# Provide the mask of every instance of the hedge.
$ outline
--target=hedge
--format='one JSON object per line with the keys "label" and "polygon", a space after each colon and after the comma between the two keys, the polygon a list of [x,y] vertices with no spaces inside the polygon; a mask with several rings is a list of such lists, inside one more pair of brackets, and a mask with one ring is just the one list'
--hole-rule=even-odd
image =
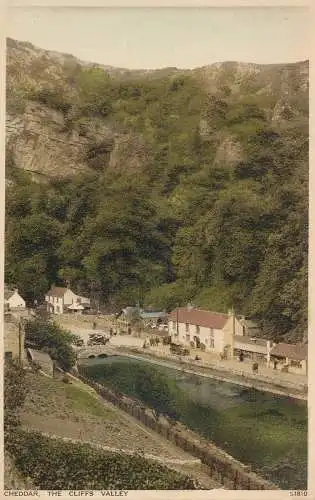
{"label": "hedge", "polygon": [[16,428],[14,435],[7,439],[5,444],[7,451],[13,455],[17,469],[25,476],[31,478],[36,487],[43,490],[58,489],[89,489],[93,490],[108,489],[130,489],[134,490],[155,489],[159,490],[166,489],[172,490],[179,489],[201,489],[193,479],[170,469],[153,461],[145,459],[141,454],[129,455],[98,450],[87,445],[65,442],[61,440],[48,438],[36,432],[27,432]]}

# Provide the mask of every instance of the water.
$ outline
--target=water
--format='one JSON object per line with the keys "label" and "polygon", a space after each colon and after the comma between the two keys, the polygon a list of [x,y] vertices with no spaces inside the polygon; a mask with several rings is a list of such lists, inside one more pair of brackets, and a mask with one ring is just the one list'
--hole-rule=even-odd
{"label": "water", "polygon": [[[111,388],[141,399],[151,407],[158,407],[162,411],[174,416],[188,427],[209,439],[244,463],[251,464],[254,470],[277,483],[284,489],[305,489],[307,476],[307,407],[305,402],[286,397],[272,394],[213,379],[185,373],[180,370],[153,365],[148,362],[122,356],[110,356],[106,358],[89,360],[81,363],[80,368],[86,375]],[[150,382],[145,386],[145,379]]]}

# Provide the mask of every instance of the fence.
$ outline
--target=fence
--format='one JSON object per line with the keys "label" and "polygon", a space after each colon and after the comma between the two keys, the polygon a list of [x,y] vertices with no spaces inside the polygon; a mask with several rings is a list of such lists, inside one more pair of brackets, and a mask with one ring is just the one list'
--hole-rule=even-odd
{"label": "fence", "polygon": [[138,420],[143,424],[161,435],[185,451],[200,459],[202,463],[206,465],[210,476],[222,484],[228,489],[241,490],[270,490],[279,489],[276,485],[260,477],[255,473],[250,471],[250,467],[243,464],[213,444],[187,428],[178,422],[170,422],[163,418],[158,420],[154,418],[151,410],[138,402],[128,397],[116,393],[96,382],[86,378],[82,375],[78,373],[77,377],[92,387],[105,399],[129,414]]}

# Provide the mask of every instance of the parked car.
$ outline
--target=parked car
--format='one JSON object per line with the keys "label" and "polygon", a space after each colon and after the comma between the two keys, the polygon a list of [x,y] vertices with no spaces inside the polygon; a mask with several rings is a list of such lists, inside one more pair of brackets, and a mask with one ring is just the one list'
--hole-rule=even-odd
{"label": "parked car", "polygon": [[80,347],[84,346],[84,340],[80,338],[78,338],[74,340],[73,343],[76,347]]}
{"label": "parked car", "polygon": [[87,343],[88,346],[97,345],[105,345],[109,342],[109,338],[104,335],[98,334],[90,334],[89,337],[89,339]]}

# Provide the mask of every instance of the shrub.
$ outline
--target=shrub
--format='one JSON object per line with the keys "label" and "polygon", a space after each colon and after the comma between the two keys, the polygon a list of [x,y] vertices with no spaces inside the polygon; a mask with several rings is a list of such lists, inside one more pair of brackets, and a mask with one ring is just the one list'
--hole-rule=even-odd
{"label": "shrub", "polygon": [[7,449],[15,458],[15,465],[22,474],[31,478],[37,487],[44,490],[55,489],[89,489],[93,490],[108,489],[198,489],[194,480],[177,472],[168,469],[164,466],[145,459],[140,453],[132,456],[96,450],[86,445],[76,444],[48,438],[38,433],[18,430],[14,439],[7,444]]}
{"label": "shrub", "polygon": [[75,363],[76,359],[75,353],[72,346],[76,336],[58,326],[56,323],[38,318],[34,319],[36,320],[28,321],[25,326],[25,340],[35,344],[38,349],[42,349],[50,355],[53,360],[57,361],[61,368],[68,371]]}
{"label": "shrub", "polygon": [[27,394],[27,388],[25,382],[25,372],[22,366],[17,361],[11,360],[5,361],[4,370],[4,423],[6,430],[13,426],[15,427],[19,422],[19,418],[18,414],[19,410],[23,405]]}

